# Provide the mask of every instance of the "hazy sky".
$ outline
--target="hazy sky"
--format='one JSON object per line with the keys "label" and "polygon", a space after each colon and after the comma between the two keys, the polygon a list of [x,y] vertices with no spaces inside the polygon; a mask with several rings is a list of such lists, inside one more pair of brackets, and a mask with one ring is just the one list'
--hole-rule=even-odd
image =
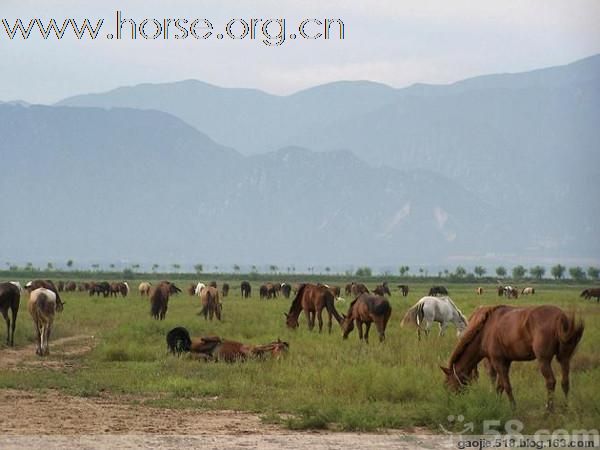
{"label": "hazy sky", "polygon": [[[399,87],[418,82],[445,83],[485,73],[514,72],[567,63],[600,52],[600,1],[596,0],[364,0],[305,0],[301,1],[269,0],[239,2],[231,0],[209,1],[105,0],[92,3],[74,0],[0,0],[0,19],[6,19],[11,26],[18,17],[27,24],[31,18],[55,18],[61,23],[66,18],[105,20],[98,40],[83,39],[79,41],[68,32],[63,40],[43,39],[34,31],[29,39],[8,39],[4,27],[0,22],[0,100],[21,99],[32,102],[52,102],[71,95],[105,90],[145,82],[165,82],[193,78],[228,87],[254,87],[273,93],[285,94],[329,81],[366,79]],[[286,35],[297,31],[297,24],[305,18],[341,18],[345,24],[345,40],[287,40],[280,47],[268,47],[259,40],[210,39],[204,40],[108,40],[105,35],[114,31],[116,9],[139,24],[145,18],[202,18],[209,19],[218,33],[231,18],[286,18]]]}

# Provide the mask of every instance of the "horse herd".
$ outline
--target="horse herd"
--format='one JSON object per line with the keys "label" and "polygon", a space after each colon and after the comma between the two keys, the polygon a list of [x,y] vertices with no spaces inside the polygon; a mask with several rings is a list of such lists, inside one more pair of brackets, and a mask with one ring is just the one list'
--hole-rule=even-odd
{"label": "horse herd", "polygon": [[[552,409],[556,381],[551,365],[552,358],[556,357],[562,372],[561,386],[566,397],[569,390],[570,361],[585,329],[582,321],[554,306],[519,307],[503,305],[478,307],[467,319],[448,295],[448,290],[442,286],[433,286],[428,294],[408,309],[401,322],[401,326],[415,325],[419,341],[423,332],[427,335],[433,322],[438,322],[441,336],[451,322],[456,326],[459,340],[451,356],[447,367],[441,367],[446,377],[446,385],[453,390],[460,390],[478,377],[478,364],[482,361],[499,394],[506,393],[512,405],[515,404],[509,378],[510,362],[537,360],[547,388],[547,408]],[[294,293],[288,313],[284,313],[286,326],[291,329],[299,328],[299,316],[304,313],[310,331],[318,324],[319,333],[323,328],[323,309],[327,314],[327,329],[331,334],[333,318],[339,323],[344,340],[357,327],[359,340],[368,342],[370,326],[374,323],[381,343],[385,341],[385,331],[392,313],[392,307],[385,295],[392,295],[387,283],[379,284],[372,292],[362,283],[348,283],[343,291],[354,297],[345,314],[340,314],[335,307],[342,289],[335,286],[305,283],[292,286],[286,283],[267,283],[259,288],[260,298],[269,299],[281,295],[287,298]],[[168,351],[179,354],[187,351],[198,359],[231,361],[268,356],[278,357],[289,349],[289,343],[278,340],[262,345],[248,345],[214,336],[206,336],[192,339],[185,328],[177,327],[167,334]],[[59,283],[55,284],[49,280],[36,280],[25,284],[25,290],[29,291],[28,310],[33,320],[36,337],[36,354],[41,356],[49,355],[48,344],[55,314],[63,310],[64,304],[60,296]],[[222,312],[222,297],[227,297],[230,287],[225,282],[220,292],[212,281],[208,286],[202,283],[191,284],[187,292],[199,297],[202,307],[199,314],[208,319],[215,317],[220,321]],[[154,285],[143,281],[138,288],[140,295],[149,297],[151,316],[159,321],[165,318],[170,295],[182,292],[173,282],[162,281]],[[14,333],[22,288],[18,282],[0,283],[0,310],[7,324],[7,345],[14,346]],[[125,282],[115,283],[101,282],[86,285],[90,295],[128,295],[130,286]],[[519,289],[509,286],[499,286],[497,295],[509,298],[518,298]],[[600,299],[600,287],[583,290],[580,297]],[[243,299],[251,296],[250,282],[245,281],[239,284]],[[408,285],[397,285],[403,297],[408,294]],[[534,295],[535,288],[523,288],[521,295]],[[73,291],[74,284],[65,283],[61,288]],[[479,287],[476,294],[482,294],[483,290]]]}

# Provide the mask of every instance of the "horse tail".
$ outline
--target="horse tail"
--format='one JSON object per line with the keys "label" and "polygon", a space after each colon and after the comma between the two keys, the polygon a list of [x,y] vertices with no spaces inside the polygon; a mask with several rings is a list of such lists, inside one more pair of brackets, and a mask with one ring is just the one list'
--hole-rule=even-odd
{"label": "horse tail", "polygon": [[[409,325],[414,324],[418,325],[418,320],[417,315],[420,309],[422,315],[422,303],[423,302],[419,302],[416,304],[407,311],[401,322],[401,326]],[[422,316],[421,317],[420,321],[422,320]]]}
{"label": "horse tail", "polygon": [[335,301],[334,297],[332,293],[328,291],[327,290],[325,294],[326,296],[326,301],[325,305],[327,309],[328,312],[332,315],[333,315],[337,322],[341,325],[343,319],[336,309],[335,306]]}
{"label": "horse tail", "polygon": [[582,319],[576,320],[574,312],[567,316],[563,314],[559,317],[557,327],[559,342],[558,359],[561,360],[570,358],[574,352],[578,344],[582,337],[585,328]]}
{"label": "horse tail", "polygon": [[183,327],[177,327],[168,332],[167,337],[166,336],[168,351],[172,353],[176,353],[189,352],[191,348],[191,339],[189,333],[187,329]]}

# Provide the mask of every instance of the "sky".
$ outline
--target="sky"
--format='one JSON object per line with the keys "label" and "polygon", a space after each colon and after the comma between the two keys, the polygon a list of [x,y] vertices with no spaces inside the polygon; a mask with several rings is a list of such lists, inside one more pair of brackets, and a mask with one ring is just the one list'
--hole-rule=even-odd
{"label": "sky", "polygon": [[[345,0],[261,1],[132,0],[85,2],[78,0],[1,0],[0,9],[0,101],[23,100],[34,103],[51,103],[72,95],[110,90],[118,86],[197,79],[221,86],[256,88],[275,94],[285,95],[316,85],[339,80],[371,80],[400,88],[418,82],[447,83],[482,74],[524,71],[571,62],[600,52],[600,3],[596,0],[391,0],[367,1]],[[286,18],[286,36],[297,32],[298,24],[304,19],[341,19],[346,27],[344,39],[287,39],[279,46],[267,46],[259,39],[216,39],[216,34],[223,31],[230,19],[249,19]],[[214,25],[214,34],[208,39],[109,40],[106,35],[115,30],[116,10],[139,24],[145,19],[207,19]],[[8,39],[2,19],[12,26],[18,18],[26,24],[33,18],[56,19],[60,24],[66,18],[104,20],[99,38],[78,40],[68,32],[62,40],[51,38],[44,40],[34,31],[29,39]],[[318,30],[309,27],[311,34]]]}

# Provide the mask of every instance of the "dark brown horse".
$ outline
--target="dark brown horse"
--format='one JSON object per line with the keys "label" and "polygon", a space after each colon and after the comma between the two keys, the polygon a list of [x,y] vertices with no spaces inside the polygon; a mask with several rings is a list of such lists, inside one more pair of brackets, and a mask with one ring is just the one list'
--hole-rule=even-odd
{"label": "dark brown horse", "polygon": [[222,288],[221,292],[223,297],[227,297],[229,293],[230,287],[230,285],[226,282],[222,284]]}
{"label": "dark brown horse", "polygon": [[434,286],[432,287],[431,287],[428,293],[429,296],[448,296],[448,290],[443,286]]}
{"label": "dark brown horse", "polygon": [[409,288],[408,285],[398,285],[399,290],[400,288],[401,294],[404,298],[405,297],[407,296],[409,292]]}
{"label": "dark brown horse", "polygon": [[[4,318],[7,328],[7,338],[6,343],[10,346],[14,346],[14,336],[17,318],[20,302],[20,289],[15,284],[8,282],[4,283],[0,283],[0,312]],[[11,310],[12,324],[8,313],[9,308]]]}
{"label": "dark brown horse", "polygon": [[247,281],[242,281],[240,286],[242,297],[243,298],[247,298],[251,297],[251,286],[249,282]]}
{"label": "dark brown horse", "polygon": [[385,284],[377,285],[373,292],[375,295],[382,296],[386,295],[391,296],[391,293],[387,284],[388,283],[383,283]]}
{"label": "dark brown horse", "polygon": [[591,299],[595,297],[597,300],[597,302],[600,302],[600,288],[590,288],[582,291],[582,292],[579,297],[582,297],[586,299]]}
{"label": "dark brown horse", "polygon": [[167,311],[169,298],[171,294],[175,294],[182,291],[173,283],[166,281],[162,281],[157,285],[150,288],[151,316],[155,319],[160,320],[164,319]]}
{"label": "dark brown horse", "polygon": [[281,292],[284,298],[289,299],[291,294],[292,288],[292,287],[289,283],[285,283],[285,282],[281,284]]}
{"label": "dark brown horse", "polygon": [[63,302],[60,296],[57,288],[54,283],[50,280],[35,280],[27,283],[25,288],[30,294],[34,290],[40,288],[44,288],[50,290],[56,294],[56,311],[59,312],[63,311],[65,302]]}
{"label": "dark brown horse", "polygon": [[364,339],[368,344],[368,336],[371,324],[374,322],[378,331],[380,342],[385,341],[385,330],[392,311],[389,301],[380,295],[362,294],[351,303],[346,316],[343,316],[343,321],[341,325],[343,332],[343,338],[347,339],[348,335],[354,328],[354,322],[357,325],[359,340],[363,340],[363,323],[366,327],[364,334]]}
{"label": "dark brown horse", "polygon": [[328,314],[328,330],[331,334],[332,324],[332,317],[333,315],[340,325],[343,319],[336,310],[334,303],[335,300],[333,295],[328,289],[323,286],[308,284],[303,284],[299,289],[291,305],[289,313],[283,313],[286,317],[286,324],[289,328],[296,329],[299,325],[298,319],[301,312],[304,311],[308,324],[309,330],[313,330],[315,323],[315,315],[319,325],[319,332],[321,332],[323,324],[322,315],[323,309],[326,309]]}
{"label": "dark brown horse", "polygon": [[289,343],[279,340],[263,345],[250,345],[223,339],[217,336],[208,336],[196,338],[191,338],[187,330],[182,327],[178,327],[167,333],[167,345],[170,352],[179,354],[185,352],[190,352],[197,358],[217,361],[221,360],[227,362],[243,361],[250,358],[263,358],[269,355],[275,358],[281,357],[289,348]]}
{"label": "dark brown horse", "polygon": [[364,284],[360,283],[352,283],[351,288],[351,293],[353,297],[357,297],[362,294],[364,293],[368,293],[370,292],[368,288]]}
{"label": "dark brown horse", "polygon": [[77,288],[77,286],[75,282],[71,281],[67,281],[66,283],[65,281],[65,291],[68,292],[75,292]]}
{"label": "dark brown horse", "polygon": [[553,407],[553,397],[556,381],[551,365],[552,359],[556,357],[562,372],[562,389],[566,397],[569,390],[570,361],[584,331],[583,323],[575,320],[574,316],[568,317],[560,308],[548,305],[520,308],[503,305],[488,307],[480,307],[471,316],[467,327],[450,358],[448,367],[441,367],[446,376],[446,384],[455,391],[471,382],[477,372],[477,364],[486,357],[489,363],[489,373],[498,393],[506,392],[512,406],[515,406],[509,375],[510,366],[513,361],[530,361],[536,359],[541,372],[545,379],[548,396],[546,406],[550,411]]}

